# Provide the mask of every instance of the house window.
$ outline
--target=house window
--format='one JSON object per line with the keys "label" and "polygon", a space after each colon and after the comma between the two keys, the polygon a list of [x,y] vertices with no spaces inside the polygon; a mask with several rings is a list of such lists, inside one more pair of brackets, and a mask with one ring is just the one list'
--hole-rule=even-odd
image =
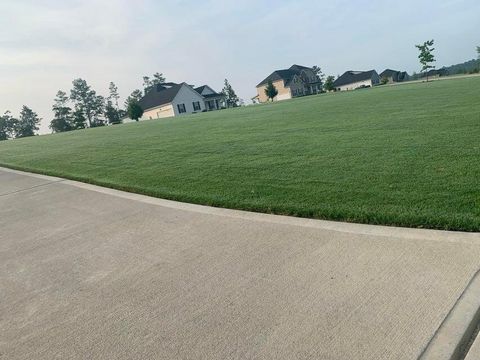
{"label": "house window", "polygon": [[201,102],[196,101],[198,102],[193,102],[193,107],[194,111],[199,111],[201,110],[200,103]]}
{"label": "house window", "polygon": [[185,104],[178,104],[177,106],[179,114],[180,113],[185,113],[186,111],[186,109]]}

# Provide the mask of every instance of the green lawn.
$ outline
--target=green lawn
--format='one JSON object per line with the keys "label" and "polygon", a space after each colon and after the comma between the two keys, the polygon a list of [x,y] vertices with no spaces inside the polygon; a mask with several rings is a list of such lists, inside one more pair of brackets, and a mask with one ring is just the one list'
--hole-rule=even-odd
{"label": "green lawn", "polygon": [[164,198],[223,207],[316,218],[368,223],[472,231],[480,231],[480,77],[411,84],[308,97],[276,103],[167,119],[150,121],[0,142],[0,165],[63,177]]}

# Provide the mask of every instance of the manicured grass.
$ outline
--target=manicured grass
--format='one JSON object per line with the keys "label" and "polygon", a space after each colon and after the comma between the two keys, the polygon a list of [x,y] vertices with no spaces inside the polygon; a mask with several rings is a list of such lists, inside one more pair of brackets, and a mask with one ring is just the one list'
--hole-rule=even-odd
{"label": "manicured grass", "polygon": [[164,198],[216,206],[316,218],[378,224],[472,231],[480,231],[480,77],[411,84],[308,97],[276,103],[161,120],[149,121],[10,141],[0,142],[0,165],[64,177]]}

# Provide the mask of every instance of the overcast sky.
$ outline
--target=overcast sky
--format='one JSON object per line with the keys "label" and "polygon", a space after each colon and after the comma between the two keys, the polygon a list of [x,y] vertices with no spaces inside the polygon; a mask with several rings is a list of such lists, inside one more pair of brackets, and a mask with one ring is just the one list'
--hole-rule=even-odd
{"label": "overcast sky", "polygon": [[367,70],[373,68],[380,72],[386,67],[410,72],[419,70],[415,44],[433,38],[436,43],[437,67],[458,63],[474,58],[476,45],[480,45],[480,1],[476,0],[338,0],[222,0],[186,0],[180,1],[150,0],[0,0],[0,114],[9,109],[17,116],[23,104],[30,106],[43,118],[41,133],[48,132],[53,99],[59,88],[69,92],[73,78],[83,77],[100,94],[107,95],[109,81],[115,81],[123,98],[142,85],[142,76],[162,71],[168,81],[185,82],[196,85],[208,84],[220,92],[224,79],[228,78],[239,96],[247,101],[256,94],[255,85],[276,69],[286,68],[295,63],[306,66],[319,65],[326,74],[338,75],[347,70]]}

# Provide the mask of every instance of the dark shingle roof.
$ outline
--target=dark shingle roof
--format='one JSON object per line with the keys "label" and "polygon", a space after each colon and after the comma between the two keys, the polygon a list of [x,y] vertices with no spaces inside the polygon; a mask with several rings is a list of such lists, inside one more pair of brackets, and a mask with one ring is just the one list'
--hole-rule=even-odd
{"label": "dark shingle roof", "polygon": [[207,87],[207,85],[203,85],[203,86],[198,87],[193,90],[197,91],[200,95],[201,94],[203,90]]}
{"label": "dark shingle roof", "polygon": [[371,70],[367,71],[348,71],[346,72],[337,79],[335,80],[334,85],[335,87],[349,84],[366,80],[370,79],[375,75],[379,76],[378,75],[375,70]]}
{"label": "dark shingle roof", "polygon": [[311,68],[294,64],[296,65],[292,65],[289,69],[276,70],[256,86],[258,87],[268,83],[270,81],[275,82],[273,81],[284,80],[287,85],[290,82],[294,76],[300,74],[301,70],[307,69],[311,70]]}
{"label": "dark shingle roof", "polygon": [[[160,106],[166,104],[171,103],[179,91],[183,84],[167,83],[169,84],[165,84],[156,86],[145,95],[139,102],[140,105],[144,111],[152,108]],[[168,87],[162,86],[167,85]]]}
{"label": "dark shingle roof", "polygon": [[390,69],[386,69],[379,75],[381,78],[386,77],[392,77],[397,75],[401,72],[394,70]]}
{"label": "dark shingle roof", "polygon": [[[203,86],[198,87],[194,89],[197,92],[205,98],[219,97],[224,96],[222,93],[218,93],[213,90],[212,88],[207,85],[203,85]],[[207,87],[210,88],[210,89],[215,92],[212,94],[210,94],[202,95],[203,90]]]}
{"label": "dark shingle roof", "polygon": [[273,81],[284,80],[288,82],[292,79],[296,72],[289,69],[285,69],[283,70],[276,70],[256,86],[258,87],[265,84],[266,84],[270,81],[275,82]]}
{"label": "dark shingle roof", "polygon": [[209,98],[224,97],[225,95],[221,93],[212,93],[214,94],[210,94],[202,95],[202,96],[207,99]]}

